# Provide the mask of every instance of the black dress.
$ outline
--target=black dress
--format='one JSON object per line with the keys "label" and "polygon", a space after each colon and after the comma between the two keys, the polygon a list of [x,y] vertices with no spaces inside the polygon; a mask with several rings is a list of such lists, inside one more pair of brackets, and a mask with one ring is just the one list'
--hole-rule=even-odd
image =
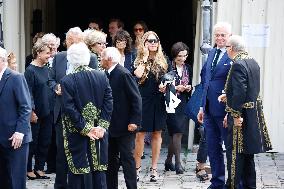
{"label": "black dress", "polygon": [[150,71],[148,75],[148,77],[143,84],[139,85],[140,95],[141,93],[142,99],[142,125],[140,129],[138,130],[141,132],[150,132],[159,131],[163,130],[166,124],[166,111],[164,95],[163,93],[159,92],[159,87],[160,81],[157,81],[154,74]]}
{"label": "black dress", "polygon": [[[185,112],[186,105],[188,101],[190,96],[190,92],[188,92],[184,91],[177,94],[177,96],[181,101],[180,103],[175,110],[175,113],[168,113],[167,116],[167,126],[170,137],[171,136],[176,133],[183,133],[185,128],[188,124],[188,118],[184,112]],[[191,81],[192,71],[190,66],[186,64],[185,64],[183,68],[184,69],[186,69],[187,75],[184,77],[188,77],[187,78],[188,85],[191,85]],[[176,86],[183,82],[182,79],[183,78],[179,76],[176,69],[174,67],[175,77],[175,84]],[[184,70],[183,73],[185,73]]]}

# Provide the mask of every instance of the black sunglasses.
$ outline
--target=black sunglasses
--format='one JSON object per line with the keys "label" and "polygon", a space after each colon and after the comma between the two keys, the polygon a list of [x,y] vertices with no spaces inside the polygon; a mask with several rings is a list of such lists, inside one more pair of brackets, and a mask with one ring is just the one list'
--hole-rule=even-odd
{"label": "black sunglasses", "polygon": [[158,43],[160,41],[157,39],[147,39],[146,41],[150,43]]}

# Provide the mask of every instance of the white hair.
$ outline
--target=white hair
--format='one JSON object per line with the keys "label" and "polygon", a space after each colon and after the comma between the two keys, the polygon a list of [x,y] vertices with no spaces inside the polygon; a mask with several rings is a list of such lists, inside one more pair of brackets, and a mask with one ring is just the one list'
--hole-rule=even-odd
{"label": "white hair", "polygon": [[121,55],[117,48],[113,47],[109,47],[105,48],[102,52],[104,60],[105,59],[109,59],[109,58],[111,59],[113,63],[119,63],[121,58]]}
{"label": "white hair", "polygon": [[83,39],[83,34],[82,30],[78,27],[72,27],[74,28],[70,28],[66,34],[66,38],[68,37],[72,37],[70,36],[75,37],[82,39]]}
{"label": "white hair", "polygon": [[84,42],[89,46],[94,45],[96,43],[105,43],[106,41],[107,34],[104,33],[104,32],[96,30],[90,29],[88,29],[84,31]]}
{"label": "white hair", "polygon": [[215,24],[213,30],[215,34],[216,29],[219,28],[225,29],[225,31],[229,34],[233,33],[232,32],[232,28],[231,24],[230,24],[227,22],[219,22]]}
{"label": "white hair", "polygon": [[60,38],[56,37],[53,33],[47,33],[49,34],[45,34],[41,39],[42,39],[42,42],[49,44],[53,44],[57,47],[55,48],[58,48],[60,44]]}
{"label": "white hair", "polygon": [[67,59],[68,61],[73,67],[75,69],[80,66],[87,65],[89,65],[90,59],[90,52],[85,43],[81,42],[77,43],[75,43],[70,46],[67,51]]}
{"label": "white hair", "polygon": [[239,52],[246,51],[246,45],[242,37],[238,35],[233,35],[229,37],[228,42],[229,45],[232,46],[232,50],[235,52]]}
{"label": "white hair", "polygon": [[0,48],[0,57],[5,59],[6,62],[7,59],[7,53],[6,49],[5,49],[1,47]]}

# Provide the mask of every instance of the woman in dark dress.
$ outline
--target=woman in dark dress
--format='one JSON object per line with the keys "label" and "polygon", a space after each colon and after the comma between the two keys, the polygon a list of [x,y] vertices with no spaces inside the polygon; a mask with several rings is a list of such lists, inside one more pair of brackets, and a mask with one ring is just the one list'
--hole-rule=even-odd
{"label": "woman in dark dress", "polygon": [[161,145],[162,142],[161,133],[164,128],[166,124],[166,115],[164,95],[163,93],[166,88],[160,84],[161,77],[166,73],[168,69],[168,65],[165,57],[163,53],[159,38],[156,33],[152,31],[147,31],[143,36],[141,40],[140,46],[138,47],[137,56],[134,63],[135,67],[134,73],[138,79],[139,88],[142,98],[142,126],[138,132],[136,136],[135,155],[136,166],[137,172],[137,180],[139,180],[139,173],[141,169],[141,156],[144,149],[144,140],[146,132],[152,132],[152,160],[150,180],[152,182],[156,182],[158,174],[157,173],[157,165],[160,153]]}
{"label": "woman in dark dress", "polygon": [[[33,141],[30,144],[28,161],[27,170],[27,174],[28,178],[32,180],[38,178],[43,179],[47,179],[50,177],[45,176],[44,171],[43,173],[45,162],[47,157],[48,149],[51,141],[52,127],[51,106],[50,106],[52,98],[52,92],[47,85],[49,68],[45,65],[48,61],[51,55],[51,49],[48,44],[44,43],[39,39],[33,46],[33,60],[26,70],[24,74],[28,84],[32,102],[32,108],[31,125]],[[32,159],[34,155],[35,160],[34,171],[32,168]]]}
{"label": "woman in dark dress", "polygon": [[[173,59],[172,63],[173,67],[173,71],[175,75],[175,87],[177,96],[181,101],[175,110],[175,113],[167,113],[167,124],[168,132],[170,136],[170,140],[168,148],[168,153],[167,158],[165,162],[165,170],[167,171],[171,170],[172,171],[176,170],[176,174],[182,174],[184,171],[181,165],[180,155],[181,151],[181,141],[184,130],[188,125],[189,120],[188,119],[184,112],[186,105],[190,95],[191,87],[191,83],[192,71],[191,67],[187,64],[185,62],[189,53],[189,49],[187,45],[182,42],[176,42],[172,47],[171,52]],[[175,155],[175,166],[173,165],[172,160],[173,155]]]}

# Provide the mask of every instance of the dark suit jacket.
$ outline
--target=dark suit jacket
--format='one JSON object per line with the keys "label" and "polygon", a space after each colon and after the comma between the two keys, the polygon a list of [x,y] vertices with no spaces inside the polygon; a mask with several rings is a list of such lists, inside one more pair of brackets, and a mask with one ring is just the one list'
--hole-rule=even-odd
{"label": "dark suit jacket", "polygon": [[[56,54],[53,60],[52,67],[50,71],[49,80],[49,86],[51,87],[52,91],[55,91],[57,85],[60,81],[66,74],[67,66],[67,52],[65,51]],[[61,96],[56,95],[56,97],[54,107],[54,122],[56,123],[60,112],[61,110]],[[96,69],[98,68],[98,62],[97,58],[95,54],[91,54],[91,58],[90,60],[89,67]]]}
{"label": "dark suit jacket", "polygon": [[[106,170],[106,166],[108,161],[108,133],[106,132],[103,138],[93,141],[88,137],[86,135],[92,127],[100,126],[108,130],[113,104],[111,89],[108,80],[104,72],[93,70],[91,71],[80,71],[80,72],[68,75],[61,80],[62,92],[62,100],[63,104],[62,108],[64,124],[64,132],[65,130],[64,138],[67,142],[65,146],[65,150],[69,166],[69,167],[73,173],[82,173],[80,168],[85,168],[91,166],[92,170]],[[69,125],[65,121],[65,116],[73,123]],[[94,150],[94,143],[96,148]],[[86,157],[87,153],[89,157]],[[73,166],[71,162],[73,162]]]}
{"label": "dark suit jacket", "polygon": [[[260,89],[260,69],[258,63],[254,59],[248,58],[250,59],[240,59],[233,63],[230,74],[228,77],[226,93],[227,99],[227,106],[226,110],[229,112],[228,123],[228,131],[230,138],[229,142],[229,147],[233,146],[232,142],[233,128],[233,120],[232,116],[239,116],[243,117],[243,125],[242,129],[243,141],[243,152],[249,154],[253,154],[265,152],[271,149],[271,145],[266,126],[262,109],[262,105],[261,100],[258,100]],[[253,105],[250,107],[244,107],[244,103],[250,103]]]}
{"label": "dark suit jacket", "polygon": [[0,143],[4,146],[11,147],[11,141],[7,140],[16,132],[24,133],[23,144],[31,141],[32,137],[31,136],[30,120],[31,112],[31,100],[27,83],[24,76],[21,74],[11,70],[11,69],[7,68],[4,73],[0,82],[0,115]]}
{"label": "dark suit jacket", "polygon": [[205,111],[207,105],[209,113],[213,116],[225,116],[225,107],[224,103],[219,103],[218,100],[218,96],[222,95],[222,90],[224,90],[224,88],[228,73],[231,66],[231,59],[228,57],[227,53],[224,54],[216,66],[214,72],[211,72],[211,66],[215,56],[216,48],[213,48],[209,53],[207,61],[206,61],[202,76],[205,78],[200,79],[204,82],[203,87],[203,93],[202,106]]}
{"label": "dark suit jacket", "polygon": [[118,137],[130,134],[131,132],[128,131],[128,124],[132,123],[138,126],[142,125],[141,124],[142,114],[142,101],[140,93],[136,81],[130,72],[125,68],[118,63],[115,68],[111,72],[109,78],[110,84],[112,89],[113,101],[113,111],[109,131],[111,137]]}

